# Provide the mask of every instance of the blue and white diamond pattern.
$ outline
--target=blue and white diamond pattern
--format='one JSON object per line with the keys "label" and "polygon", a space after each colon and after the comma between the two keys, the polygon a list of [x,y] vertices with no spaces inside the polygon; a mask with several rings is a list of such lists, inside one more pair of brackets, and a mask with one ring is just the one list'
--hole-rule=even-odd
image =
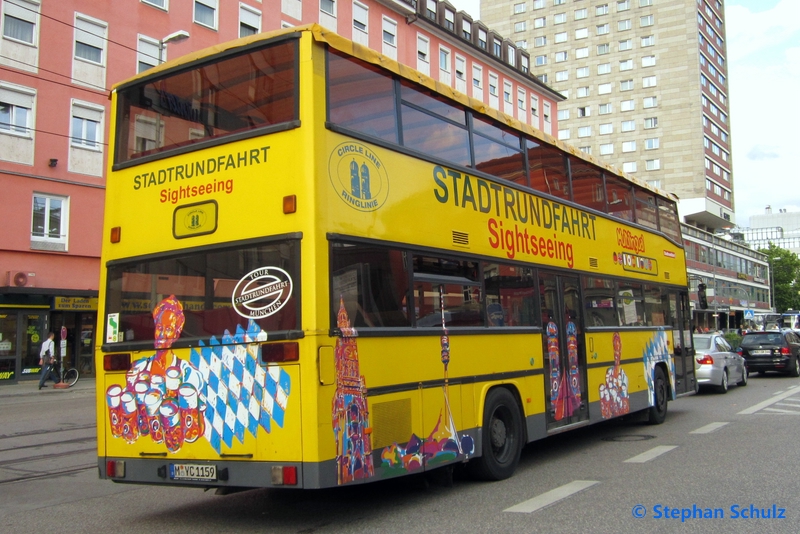
{"label": "blue and white diamond pattern", "polygon": [[267,335],[251,319],[246,332],[239,325],[234,336],[226,331],[221,342],[215,337],[210,338],[208,346],[201,342],[199,351],[192,350],[190,362],[203,376],[207,385],[204,400],[205,437],[219,455],[223,445],[232,448],[234,438],[244,444],[245,431],[256,437],[259,426],[269,433],[273,422],[282,428],[289,395],[291,382],[288,373],[279,366],[260,366],[260,342],[266,341]]}

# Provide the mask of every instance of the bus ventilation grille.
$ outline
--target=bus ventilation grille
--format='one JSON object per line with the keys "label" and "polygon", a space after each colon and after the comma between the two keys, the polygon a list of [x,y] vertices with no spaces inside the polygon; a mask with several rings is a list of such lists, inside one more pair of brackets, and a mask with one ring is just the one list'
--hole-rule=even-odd
{"label": "bus ventilation grille", "polygon": [[464,232],[453,231],[452,236],[453,244],[461,246],[469,246],[469,234]]}
{"label": "bus ventilation grille", "polygon": [[406,443],[410,438],[412,433],[411,418],[412,409],[410,399],[399,399],[399,400],[377,403],[372,406],[371,415],[373,419],[373,437],[372,444],[373,450],[389,446],[395,443]]}
{"label": "bus ventilation grille", "polygon": [[597,269],[599,268],[599,263],[597,258],[590,257],[589,260],[589,264],[590,268]]}

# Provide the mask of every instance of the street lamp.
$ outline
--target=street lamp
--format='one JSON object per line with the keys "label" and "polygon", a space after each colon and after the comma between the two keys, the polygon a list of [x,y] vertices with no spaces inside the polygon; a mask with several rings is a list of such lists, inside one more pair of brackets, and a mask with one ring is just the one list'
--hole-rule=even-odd
{"label": "street lamp", "polygon": [[159,64],[163,62],[163,56],[164,46],[168,43],[173,42],[177,42],[182,41],[189,38],[190,34],[184,30],[179,30],[172,33],[161,39],[158,44],[159,48]]}

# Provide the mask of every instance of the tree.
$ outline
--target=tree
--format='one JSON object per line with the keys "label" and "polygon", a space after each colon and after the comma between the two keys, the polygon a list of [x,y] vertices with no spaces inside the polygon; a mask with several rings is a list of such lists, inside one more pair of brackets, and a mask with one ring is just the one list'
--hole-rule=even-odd
{"label": "tree", "polygon": [[767,255],[771,270],[776,311],[783,312],[789,309],[800,309],[800,274],[800,258],[788,250],[778,247],[773,243],[769,243],[769,247],[758,251]]}

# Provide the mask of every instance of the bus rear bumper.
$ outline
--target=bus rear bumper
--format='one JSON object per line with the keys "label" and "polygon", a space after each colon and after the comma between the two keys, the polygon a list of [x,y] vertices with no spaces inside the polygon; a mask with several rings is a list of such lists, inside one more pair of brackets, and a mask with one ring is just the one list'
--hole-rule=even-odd
{"label": "bus rear bumper", "polygon": [[[296,489],[321,487],[313,473],[319,471],[313,467],[304,471],[304,464],[297,462],[278,463],[280,462],[182,460],[162,458],[154,459],[98,457],[99,477],[119,483],[179,486],[199,488],[277,488]],[[312,475],[312,481],[305,479],[307,475]]]}

